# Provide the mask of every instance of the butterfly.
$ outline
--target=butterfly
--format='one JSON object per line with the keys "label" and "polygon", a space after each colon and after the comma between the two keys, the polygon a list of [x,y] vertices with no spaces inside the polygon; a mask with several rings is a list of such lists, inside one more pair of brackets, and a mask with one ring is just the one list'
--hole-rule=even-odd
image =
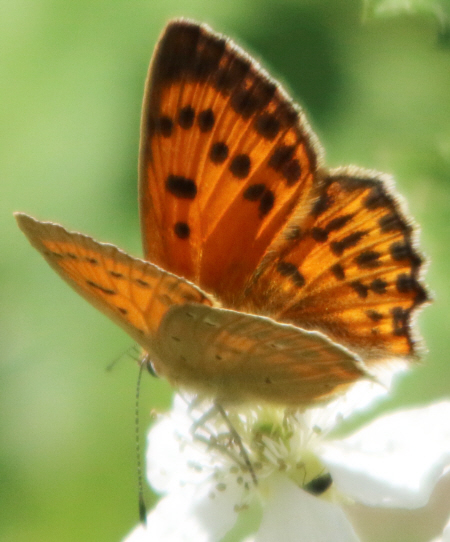
{"label": "butterfly", "polygon": [[15,214],[21,229],[54,270],[92,304],[121,326],[146,351],[143,361],[177,387],[213,398],[220,403],[247,401],[271,402],[286,405],[302,405],[327,399],[353,382],[368,377],[371,365],[395,358],[415,359],[418,345],[411,322],[418,308],[429,299],[422,281],[423,260],[417,249],[417,232],[386,175],[353,167],[330,171],[324,168],[320,146],[303,113],[280,86],[254,60],[229,39],[191,20],[177,19],[168,23],[158,42],[149,69],[143,102],[139,167],[139,203],[145,260],[137,259],[110,245],[20,213]]}

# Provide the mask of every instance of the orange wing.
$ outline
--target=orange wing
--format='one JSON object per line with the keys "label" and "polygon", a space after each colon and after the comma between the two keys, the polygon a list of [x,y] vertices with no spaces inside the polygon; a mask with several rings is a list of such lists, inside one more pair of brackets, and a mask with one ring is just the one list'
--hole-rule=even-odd
{"label": "orange wing", "polygon": [[[145,256],[151,263],[133,258],[111,245],[101,244],[88,237],[18,213],[17,222],[32,244],[73,288],[122,327],[155,358],[155,369],[174,383],[210,393],[221,399],[260,399],[298,405],[326,396],[337,388],[367,375],[358,357],[321,334],[298,328],[321,330],[368,361],[415,354],[411,325],[414,311],[428,299],[421,281],[422,258],[415,249],[415,230],[381,175],[351,168],[328,173],[318,168],[313,136],[303,116],[279,86],[249,57],[230,41],[195,23],[179,20],[168,24],[158,45],[149,72],[143,110],[140,158],[140,208]],[[213,292],[228,309],[223,309],[199,288]]]}
{"label": "orange wing", "polygon": [[143,362],[152,364],[158,374],[165,377],[173,384],[226,402],[255,400],[298,405],[325,398],[354,381],[368,376],[358,357],[321,334],[302,330],[293,326],[280,324],[268,318],[222,309],[213,305],[214,301],[192,284],[163,270],[148,262],[133,258],[112,245],[99,243],[79,233],[69,232],[59,225],[38,221],[26,215],[17,213],[16,217],[20,227],[32,244],[44,257],[53,269],[81,295],[120,326],[151,355],[144,357]]}
{"label": "orange wing", "polygon": [[158,44],[150,67],[143,107],[140,158],[140,209],[145,258],[213,292],[228,306],[238,307],[240,294],[272,241],[284,226],[296,207],[307,207],[312,187],[315,183],[316,158],[311,133],[301,112],[275,82],[247,55],[230,41],[214,33],[206,26],[182,20],[169,22]]}
{"label": "orange wing", "polygon": [[419,282],[422,259],[415,249],[413,228],[380,175],[369,172],[342,170],[331,175],[318,168],[314,137],[303,115],[279,86],[247,55],[230,41],[212,32],[208,27],[183,20],[170,22],[160,40],[150,68],[143,108],[140,165],[141,224],[146,258],[214,293],[226,307],[266,315],[310,329],[321,330],[369,358],[415,354],[411,325],[414,310],[427,300],[427,294]]}
{"label": "orange wing", "polygon": [[413,311],[427,300],[427,294],[420,282],[422,258],[417,251],[413,224],[405,216],[397,199],[389,189],[382,175],[352,168],[339,170],[327,177],[309,214],[300,220],[293,219],[286,229],[276,251],[266,258],[255,275],[253,283],[248,289],[245,304],[251,310],[268,314],[279,320],[290,322],[305,328],[322,330],[341,343],[351,346],[352,350],[365,353],[364,359],[384,357],[388,354],[400,356],[414,354],[415,344],[411,329]]}
{"label": "orange wing", "polygon": [[147,350],[153,351],[151,345],[163,317],[172,305],[194,302],[212,305],[213,301],[193,285],[147,262],[131,257],[113,245],[100,243],[82,234],[68,231],[56,224],[38,221],[24,214],[16,213],[18,224],[33,246],[41,253],[52,268],[71,286],[81,295],[125,330],[133,339]]}

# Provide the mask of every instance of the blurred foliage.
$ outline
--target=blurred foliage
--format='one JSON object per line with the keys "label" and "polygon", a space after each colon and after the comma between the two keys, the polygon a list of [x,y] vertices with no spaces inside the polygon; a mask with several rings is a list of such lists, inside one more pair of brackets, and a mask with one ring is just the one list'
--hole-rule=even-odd
{"label": "blurred foliage", "polygon": [[438,31],[438,40],[441,45],[446,47],[450,46],[450,5],[448,1],[443,0],[364,0],[364,16],[367,20],[372,17],[390,17],[398,15],[415,15],[428,16],[434,19],[437,25]]}
{"label": "blurred foliage", "polygon": [[[421,314],[420,325],[430,351],[425,362],[406,376],[382,408],[429,401],[450,394],[448,338],[450,334],[448,249],[450,242],[450,49],[443,46],[449,12],[443,3],[342,0],[231,0],[214,3],[206,0],[126,1],[0,0],[0,176],[2,187],[0,226],[2,234],[0,339],[2,347],[1,373],[0,534],[1,541],[120,540],[138,520],[134,439],[134,393],[137,369],[126,354],[111,374],[104,371],[109,362],[131,345],[127,337],[58,279],[18,230],[11,212],[21,210],[114,243],[139,256],[140,250],[136,178],[140,112],[143,86],[152,49],[168,18],[183,15],[208,22],[217,30],[233,36],[280,78],[300,101],[327,152],[329,166],[353,163],[393,174],[413,216],[422,227],[421,243],[431,262],[428,279],[437,300]],[[149,410],[170,405],[170,388],[165,382],[145,378],[142,387],[142,424],[147,427]],[[404,539],[414,541],[414,528]],[[395,17],[378,16],[391,10]]]}

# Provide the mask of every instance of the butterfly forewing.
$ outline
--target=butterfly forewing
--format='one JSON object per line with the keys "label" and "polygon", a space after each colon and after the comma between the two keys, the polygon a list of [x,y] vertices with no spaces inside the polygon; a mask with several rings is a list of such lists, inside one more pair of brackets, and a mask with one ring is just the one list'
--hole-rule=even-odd
{"label": "butterfly forewing", "polygon": [[214,307],[198,305],[173,306],[164,317],[158,333],[155,350],[159,358],[164,361],[160,368],[156,362],[155,367],[174,384],[202,391],[223,403],[246,401],[267,401],[275,403],[299,405],[325,398],[339,388],[367,375],[357,357],[344,348],[339,346],[320,333],[306,331],[293,326],[280,324],[270,319]]}
{"label": "butterfly forewing", "polygon": [[413,242],[413,229],[392,192],[387,189],[380,175],[370,172],[343,170],[332,175],[318,169],[313,136],[303,116],[280,87],[247,55],[230,41],[202,26],[183,20],[170,22],[162,35],[150,69],[143,109],[140,174],[142,232],[146,257],[172,272],[184,276],[217,296],[226,307],[266,315],[312,329],[319,329],[370,357],[413,354],[415,350],[411,329],[413,311],[428,298],[419,282],[421,261]]}
{"label": "butterfly forewing", "polygon": [[19,225],[34,247],[40,252],[55,271],[79,293],[128,332],[134,340],[147,349],[164,315],[173,304],[181,304],[189,302],[212,303],[206,295],[193,285],[147,262],[131,257],[112,245],[99,243],[84,235],[68,231],[56,224],[38,221],[24,214],[16,214]]}
{"label": "butterfly forewing", "polygon": [[143,110],[140,164],[140,196],[142,231],[146,258],[214,293],[226,304],[233,305],[270,244],[284,226],[295,206],[307,207],[312,186],[315,182],[316,158],[309,129],[303,116],[281,89],[252,59],[230,41],[214,33],[206,26],[180,20],[169,23],[162,36],[153,58],[148,78]]}

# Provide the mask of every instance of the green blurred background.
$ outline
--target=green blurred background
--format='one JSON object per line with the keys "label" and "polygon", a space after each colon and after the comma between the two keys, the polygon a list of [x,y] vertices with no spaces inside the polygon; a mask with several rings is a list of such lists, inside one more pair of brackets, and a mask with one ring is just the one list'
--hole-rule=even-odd
{"label": "green blurred background", "polygon": [[[134,429],[134,401],[137,367],[127,356],[108,374],[105,367],[132,344],[124,334],[65,285],[30,246],[16,225],[11,212],[20,210],[116,244],[140,256],[136,177],[141,99],[149,59],[158,36],[169,17],[186,16],[205,21],[249,49],[284,83],[304,108],[326,151],[327,165],[335,166],[353,163],[394,174],[400,192],[407,198],[411,213],[422,226],[421,245],[431,261],[427,279],[437,299],[419,318],[429,351],[425,364],[406,376],[384,408],[450,396],[449,316],[450,178],[450,44],[448,26],[449,6],[442,2],[335,0],[202,0],[116,1],[0,0],[0,162],[1,292],[0,337],[1,351],[0,402],[0,541],[89,540],[104,541],[119,540],[136,524],[137,504]],[[142,425],[148,426],[150,408],[166,408],[170,403],[170,389],[166,383],[145,377],[142,388]]]}

